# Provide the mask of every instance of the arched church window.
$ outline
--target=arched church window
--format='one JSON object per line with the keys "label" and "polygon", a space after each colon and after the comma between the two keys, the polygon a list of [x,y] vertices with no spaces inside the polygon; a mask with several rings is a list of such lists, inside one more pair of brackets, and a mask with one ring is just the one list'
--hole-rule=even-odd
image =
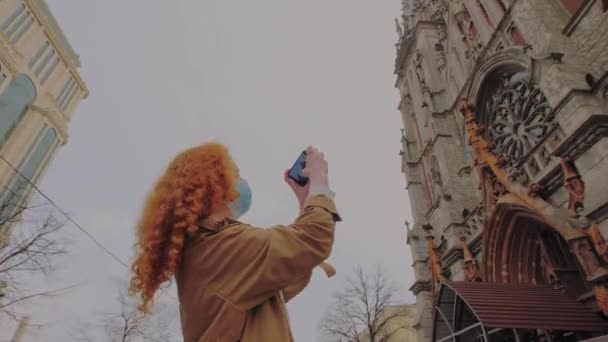
{"label": "arched church window", "polygon": [[492,149],[495,154],[504,158],[509,166],[520,166],[526,161],[536,146],[540,144],[556,125],[553,121],[554,113],[541,89],[530,80],[530,75],[519,68],[506,68],[488,77],[482,85],[478,103],[477,119],[486,129],[484,134],[492,143]]}

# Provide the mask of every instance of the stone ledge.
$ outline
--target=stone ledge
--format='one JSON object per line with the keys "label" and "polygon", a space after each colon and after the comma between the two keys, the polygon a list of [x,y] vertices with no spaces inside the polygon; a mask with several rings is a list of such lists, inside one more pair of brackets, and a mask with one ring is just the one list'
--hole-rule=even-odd
{"label": "stone ledge", "polygon": [[564,159],[575,160],[590,148],[602,138],[608,137],[608,115],[604,114],[594,114],[578,128],[566,139],[561,144],[553,153],[553,155]]}
{"label": "stone ledge", "polygon": [[431,290],[431,283],[432,282],[428,281],[417,280],[409,289],[414,295],[418,295],[421,292],[430,292]]}

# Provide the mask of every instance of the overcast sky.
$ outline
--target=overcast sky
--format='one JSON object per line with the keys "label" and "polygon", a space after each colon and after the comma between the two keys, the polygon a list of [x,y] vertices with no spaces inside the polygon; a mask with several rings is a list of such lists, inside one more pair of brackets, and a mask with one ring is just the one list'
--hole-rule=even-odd
{"label": "overcast sky", "polygon": [[[380,262],[401,287],[403,302],[414,302],[414,297],[406,289],[414,282],[404,225],[410,211],[399,156],[401,123],[393,72],[396,38],[394,18],[400,15],[400,0],[295,0],[118,1],[48,0],[49,5],[79,56],[83,65],[81,72],[91,94],[79,107],[70,126],[70,136],[40,186],[95,237],[124,260],[131,260],[135,224],[145,196],[173,156],[189,146],[213,140],[227,144],[245,177],[253,188],[253,206],[243,219],[259,227],[291,222],[297,212],[297,202],[281,177],[306,145],[314,144],[326,153],[330,167],[330,179],[344,221],[338,227],[335,248],[329,261],[338,269],[338,276],[329,280],[318,271],[308,289],[288,306],[296,340],[303,342],[318,340],[317,326],[333,291],[340,289],[344,278],[358,263],[369,269]],[[94,311],[107,307],[114,295],[110,278],[125,275],[125,269],[77,232],[72,256],[50,281],[60,284],[83,283],[76,290],[40,307],[33,319],[47,325],[39,333],[49,341],[69,340],[64,333],[75,320],[95,320]]]}

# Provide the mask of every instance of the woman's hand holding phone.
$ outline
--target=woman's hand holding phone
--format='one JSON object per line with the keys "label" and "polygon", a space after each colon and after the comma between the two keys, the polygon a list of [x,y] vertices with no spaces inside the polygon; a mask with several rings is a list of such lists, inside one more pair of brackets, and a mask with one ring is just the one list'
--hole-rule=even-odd
{"label": "woman's hand holding phone", "polygon": [[302,210],[307,197],[308,197],[311,187],[329,188],[328,173],[328,164],[324,157],[324,154],[314,147],[308,147],[306,150],[306,165],[302,173],[305,176],[310,180],[304,185],[300,185],[293,180],[289,175],[290,170],[287,170],[284,175],[284,178],[287,184],[291,187],[299,202],[300,210]]}
{"label": "woman's hand holding phone", "polygon": [[308,147],[306,151],[307,155],[306,160],[306,166],[302,173],[310,179],[308,183],[312,187],[320,187],[329,188],[328,173],[328,164],[324,157],[324,153],[313,147]]}

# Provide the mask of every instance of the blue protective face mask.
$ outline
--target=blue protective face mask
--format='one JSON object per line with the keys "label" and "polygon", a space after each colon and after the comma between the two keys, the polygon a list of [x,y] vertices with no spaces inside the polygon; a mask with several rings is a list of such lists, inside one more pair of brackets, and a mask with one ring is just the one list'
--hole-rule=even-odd
{"label": "blue protective face mask", "polygon": [[252,193],[251,189],[249,185],[246,180],[240,178],[237,184],[237,191],[239,194],[239,198],[232,202],[228,204],[234,218],[237,219],[246,213],[250,208],[252,201]]}

